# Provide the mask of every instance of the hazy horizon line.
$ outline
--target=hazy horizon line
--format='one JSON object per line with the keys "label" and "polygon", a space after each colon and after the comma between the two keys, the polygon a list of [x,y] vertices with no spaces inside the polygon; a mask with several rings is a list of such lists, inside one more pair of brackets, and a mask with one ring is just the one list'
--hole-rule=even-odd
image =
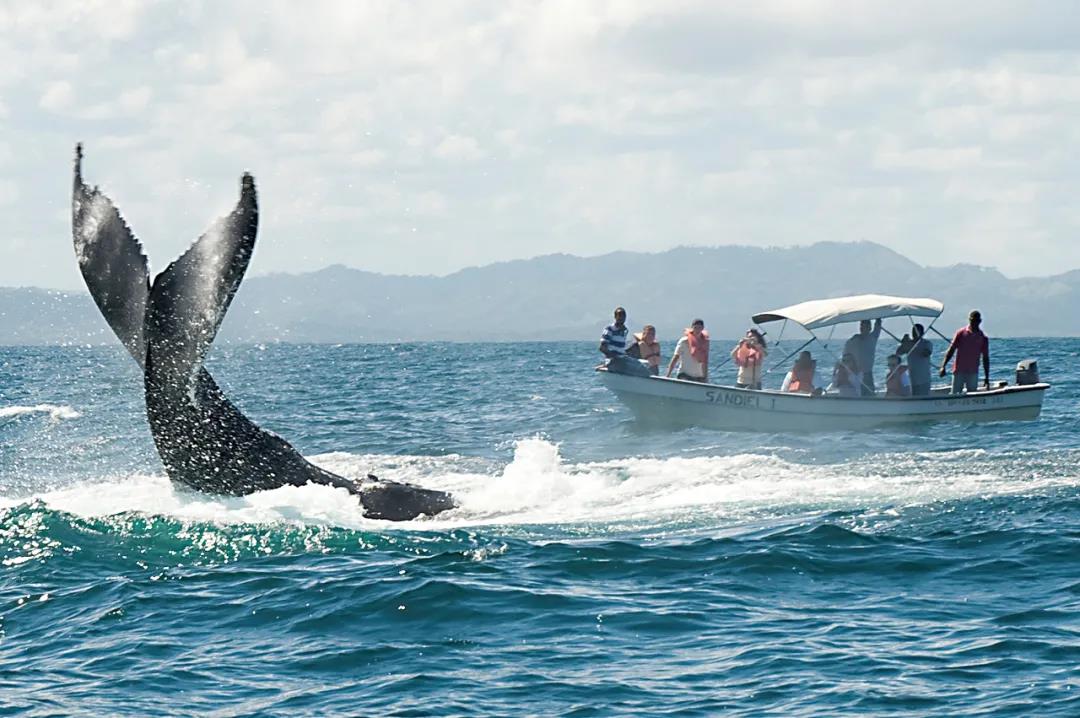
{"label": "hazy horizon line", "polygon": [[[923,265],[893,247],[871,240],[861,239],[848,241],[834,240],[821,240],[804,244],[762,246],[738,243],[713,245],[685,244],[658,251],[617,250],[596,254],[576,254],[565,252],[554,252],[467,266],[442,274],[429,274],[385,273],[354,266],[341,262],[332,262],[318,269],[294,272],[276,270],[263,272],[255,271],[248,274],[248,279],[301,276],[314,274],[337,267],[387,278],[434,279],[445,279],[467,271],[484,269],[504,265],[529,262],[552,257],[566,257],[585,260],[599,259],[619,254],[643,256],[660,256],[684,250],[716,250],[733,249],[765,252],[774,251],[794,251],[813,248],[822,245],[839,245],[843,246],[870,245],[886,250],[923,269],[947,269],[955,267],[971,267],[979,269],[996,271],[1009,280],[1046,279],[1057,277],[1080,270],[1080,266],[1049,274],[1039,274],[1011,276],[1000,267],[969,262],[962,262],[945,265]],[[53,292],[68,292],[81,291],[84,287],[73,287],[30,285],[3,285],[0,289],[36,289]]]}

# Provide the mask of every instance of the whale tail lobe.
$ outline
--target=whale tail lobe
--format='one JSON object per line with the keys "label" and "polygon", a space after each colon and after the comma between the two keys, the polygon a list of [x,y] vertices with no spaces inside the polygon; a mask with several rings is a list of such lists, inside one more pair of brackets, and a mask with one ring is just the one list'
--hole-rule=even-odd
{"label": "whale tail lobe", "polygon": [[72,203],[73,242],[80,270],[92,297],[109,325],[128,351],[140,366],[144,365],[146,347],[143,334],[144,316],[150,289],[148,263],[140,242],[135,237],[109,198],[96,187],[88,187],[82,180],[82,148],[79,144],[76,149]]}
{"label": "whale tail lobe", "polygon": [[241,194],[235,209],[227,216],[218,220],[182,255],[156,277],[150,289],[145,312],[144,331],[148,360],[153,362],[158,373],[167,372],[169,380],[190,391],[194,387],[203,362],[245,273],[253,251],[258,225],[258,209],[254,179],[246,173],[242,180]]}

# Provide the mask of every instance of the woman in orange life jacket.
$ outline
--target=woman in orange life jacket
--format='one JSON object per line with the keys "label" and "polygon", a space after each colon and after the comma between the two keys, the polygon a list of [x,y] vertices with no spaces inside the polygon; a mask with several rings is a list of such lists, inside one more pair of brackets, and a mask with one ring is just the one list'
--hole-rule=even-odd
{"label": "woman in orange life jacket", "polygon": [[802,351],[791,369],[787,374],[780,391],[813,394],[816,388],[816,362],[809,351]]}
{"label": "woman in orange life jacket", "polygon": [[894,354],[888,356],[888,372],[886,380],[886,397],[906,397],[912,395],[910,379],[906,366],[901,363],[898,355]]}
{"label": "woman in orange life jacket", "polygon": [[730,355],[738,369],[736,387],[760,390],[762,386],[763,365],[767,354],[767,344],[762,333],[757,328],[751,328],[733,349]]}

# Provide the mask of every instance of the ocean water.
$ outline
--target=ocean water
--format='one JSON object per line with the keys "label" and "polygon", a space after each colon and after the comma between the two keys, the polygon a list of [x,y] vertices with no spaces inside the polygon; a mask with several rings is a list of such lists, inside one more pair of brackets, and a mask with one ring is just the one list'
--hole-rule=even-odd
{"label": "ocean water", "polygon": [[215,346],[208,367],[236,403],[261,425],[281,433],[314,462],[349,477],[376,474],[455,492],[461,508],[432,519],[399,524],[364,519],[354,497],[325,487],[282,488],[241,498],[204,495],[171,485],[161,470],[143,414],[140,375],[119,347],[0,348],[0,713],[7,715],[303,715],[1080,716],[1080,340],[994,340],[994,378],[1008,379],[1015,361],[1033,355],[1051,386],[1040,421],[807,435],[771,435],[643,428],[600,386],[591,370],[599,358],[594,343]]}

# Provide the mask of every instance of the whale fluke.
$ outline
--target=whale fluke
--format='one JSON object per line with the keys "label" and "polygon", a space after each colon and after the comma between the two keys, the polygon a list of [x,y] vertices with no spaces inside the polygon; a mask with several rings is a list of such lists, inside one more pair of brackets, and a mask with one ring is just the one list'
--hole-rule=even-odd
{"label": "whale fluke", "polygon": [[145,344],[143,338],[143,326],[150,285],[147,259],[140,244],[110,200],[97,187],[91,188],[82,182],[82,144],[76,148],[72,210],[73,242],[80,270],[93,298],[109,325],[140,366],[144,365]]}
{"label": "whale fluke", "polygon": [[258,211],[254,179],[245,173],[242,182],[241,196],[235,209],[226,217],[219,219],[181,256],[154,278],[146,308],[144,330],[147,354],[156,356],[157,370],[185,375],[189,387],[193,385],[199,369],[246,271],[254,246],[258,223]]}
{"label": "whale fluke", "polygon": [[308,463],[284,438],[257,426],[229,401],[202,364],[252,257],[258,225],[257,196],[253,176],[243,175],[239,200],[233,212],[218,221],[150,284],[146,257],[140,244],[110,200],[96,188],[90,189],[82,179],[82,145],[76,151],[72,213],[74,244],[81,272],[95,301],[119,339],[143,369],[146,412],[155,445],[170,478],[198,490],[237,495],[289,485],[301,485],[311,482],[343,488],[357,495],[368,517],[402,521],[455,507],[450,494],[375,478],[356,483]]}

